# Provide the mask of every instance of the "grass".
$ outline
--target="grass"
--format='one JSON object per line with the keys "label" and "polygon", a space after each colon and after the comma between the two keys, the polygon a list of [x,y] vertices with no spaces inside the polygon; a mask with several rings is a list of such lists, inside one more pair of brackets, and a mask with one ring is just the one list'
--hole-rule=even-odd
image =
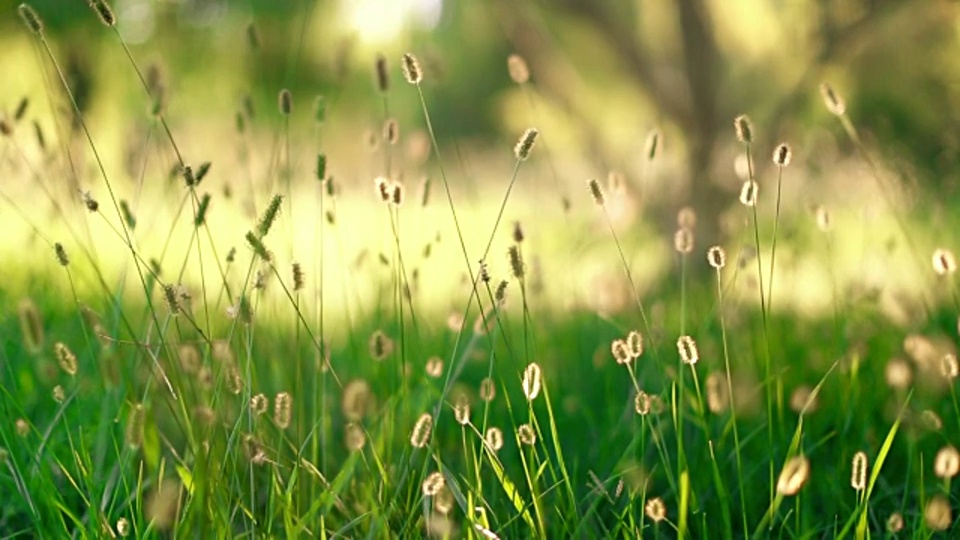
{"label": "grass", "polygon": [[[885,255],[909,270],[911,287],[858,294],[841,279],[851,228],[802,218],[782,186],[797,179],[785,162],[776,167],[776,202],[757,196],[747,208],[729,201],[744,223],[717,247],[693,245],[696,215],[685,208],[676,233],[656,240],[677,250],[662,257],[663,277],[654,281],[636,260],[653,250],[616,217],[630,187],[578,181],[580,201],[561,186],[553,156],[532,130],[522,136],[494,206],[475,205],[457,184],[461,174],[430,118],[431,88],[412,54],[397,59],[411,85],[389,86],[390,60],[377,59],[378,93],[369,103],[385,133],[378,139],[377,183],[336,179],[328,169],[326,113],[301,110],[297,96],[284,88],[268,145],[250,134],[272,125],[244,111],[236,124],[237,146],[251,159],[229,164],[188,157],[165,113],[165,99],[118,32],[108,31],[152,115],[136,182],[118,181],[61,72],[57,50],[34,23],[38,70],[49,76],[42,98],[68,107],[52,107],[57,136],[47,151],[26,139],[22,113],[4,121],[3,166],[32,184],[28,195],[0,186],[6,221],[33,234],[42,251],[0,290],[0,530],[4,537],[32,536],[529,537],[864,537],[898,531],[915,538],[954,533],[960,416],[955,392],[957,309],[953,254],[938,251],[932,267],[921,253],[934,250],[921,232],[932,225],[896,206],[897,188],[883,171],[881,151],[867,147],[834,91],[826,92],[838,136],[844,135],[875,181],[887,220],[857,240],[887,233],[898,242]],[[826,314],[810,318],[792,307],[797,253],[828,276]],[[413,103],[431,144],[427,168],[409,164],[398,146],[397,103]],[[397,178],[429,170],[445,196],[437,203]],[[572,276],[591,264],[621,278],[578,292]],[[217,194],[209,176],[249,174],[248,195]],[[748,187],[767,189],[750,159],[760,144],[751,130],[745,142]],[[512,56],[511,68],[537,122],[536,91]],[[555,189],[525,196],[523,183],[549,169]],[[82,199],[53,185],[56,174],[95,188]],[[166,181],[156,155],[175,159],[175,174]],[[96,163],[96,181],[79,171],[83,155]],[[314,117],[309,136],[298,134],[298,115]],[[544,218],[544,203],[566,212],[555,223]],[[110,29],[109,6],[98,0],[92,5]],[[655,188],[646,176],[637,181],[644,194]],[[507,216],[524,216],[511,229],[502,225]],[[69,144],[71,123],[84,135]]]}

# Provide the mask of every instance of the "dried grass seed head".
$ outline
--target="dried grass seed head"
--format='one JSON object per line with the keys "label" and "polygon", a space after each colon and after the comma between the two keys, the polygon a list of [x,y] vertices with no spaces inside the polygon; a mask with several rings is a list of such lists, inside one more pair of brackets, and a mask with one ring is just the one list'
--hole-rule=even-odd
{"label": "dried grass seed head", "polygon": [[634,407],[637,414],[641,416],[645,416],[651,412],[652,401],[650,395],[641,390],[636,393],[634,400]]}
{"label": "dried grass seed head", "polygon": [[520,442],[525,445],[532,446],[536,443],[537,439],[536,433],[533,427],[528,422],[519,426],[517,431],[517,435]]}
{"label": "dried grass seed head", "polygon": [[528,66],[524,58],[517,54],[511,54],[507,60],[508,73],[513,82],[523,85],[529,81],[530,74]]}
{"label": "dried grass seed head", "polygon": [[688,335],[685,335],[678,338],[677,343],[677,348],[681,359],[684,363],[692,366],[698,362],[699,358],[698,349],[696,343],[692,337]]}
{"label": "dried grass seed head", "polygon": [[792,159],[792,151],[790,147],[787,143],[781,143],[774,150],[772,158],[775,165],[780,168],[788,167]]}
{"label": "dried grass seed head", "polygon": [[528,401],[533,401],[540,393],[542,382],[542,371],[540,367],[536,362],[531,362],[526,368],[523,375],[522,384],[523,391],[525,396]]}
{"label": "dried grass seed head", "polygon": [[69,258],[66,252],[64,246],[58,242],[54,244],[55,254],[58,262],[61,266],[65,267],[69,265]]}
{"label": "dried grass seed head", "polygon": [[390,82],[388,65],[386,57],[382,54],[378,54],[375,63],[376,78],[379,91],[384,93],[388,91]]}
{"label": "dried grass seed head", "polygon": [[753,129],[752,124],[748,116],[744,114],[735,118],[734,123],[737,138],[741,143],[750,144],[753,142]]}
{"label": "dried grass seed head", "polygon": [[419,62],[415,56],[411,53],[406,53],[402,56],[401,63],[403,74],[408,83],[418,85],[422,82],[423,78],[422,70]]}
{"label": "dried grass seed head", "polygon": [[958,364],[958,360],[955,354],[951,353],[947,353],[941,358],[940,365],[941,374],[951,383],[960,376],[960,364]]}
{"label": "dried grass seed head", "polygon": [[633,358],[637,358],[643,354],[643,338],[641,333],[637,330],[633,330],[628,333],[626,340],[627,347],[630,354]]}
{"label": "dried grass seed head", "polygon": [[18,10],[20,16],[27,28],[32,32],[38,35],[42,35],[44,28],[43,23],[36,11],[28,4],[24,3],[19,5]]}
{"label": "dried grass seed head", "polygon": [[112,9],[107,0],[89,0],[89,5],[95,12],[103,24],[108,27],[114,27],[116,24],[116,18]]}
{"label": "dried grass seed head", "polygon": [[382,133],[383,139],[390,145],[396,145],[399,140],[399,126],[398,121],[394,118],[389,118],[384,123]]}
{"label": "dried grass seed head", "polygon": [[935,531],[944,531],[950,528],[953,523],[952,509],[949,500],[942,495],[938,494],[929,499],[924,510],[924,519],[928,527]]}
{"label": "dried grass seed head", "polygon": [[684,255],[691,253],[694,248],[694,235],[692,229],[685,227],[681,227],[675,232],[674,239],[674,247],[677,252]]}
{"label": "dried grass seed head", "polygon": [[828,111],[837,116],[844,116],[846,109],[846,105],[844,99],[828,84],[824,82],[819,85],[820,94]]}
{"label": "dried grass seed head", "polygon": [[71,350],[63,342],[57,342],[54,346],[55,354],[62,370],[70,376],[75,376],[77,372],[77,358]]}
{"label": "dried grass seed head", "polygon": [[428,475],[422,482],[422,492],[424,496],[436,496],[445,486],[445,479],[441,472],[435,471]]}
{"label": "dried grass seed head", "polygon": [[481,400],[488,403],[492,401],[496,396],[496,383],[492,378],[488,377],[482,379],[479,388],[479,395]]}
{"label": "dried grass seed head", "polygon": [[957,264],[956,259],[952,251],[943,248],[935,249],[932,260],[934,270],[937,274],[942,276],[955,273],[957,269]]}
{"label": "dried grass seed head", "polygon": [[470,422],[470,402],[469,398],[466,394],[461,392],[454,396],[453,405],[455,420],[462,425],[468,425]]}
{"label": "dried grass seed head", "polygon": [[416,448],[423,448],[427,446],[431,435],[433,424],[433,417],[428,413],[423,413],[418,419],[413,428],[410,439],[411,445]]}
{"label": "dried grass seed head", "polygon": [[796,456],[785,462],[777,483],[777,491],[785,496],[791,496],[797,494],[809,478],[810,471],[809,460],[804,456]]}
{"label": "dried grass seed head", "polygon": [[629,363],[632,359],[627,343],[622,339],[616,339],[611,344],[611,352],[617,364],[625,365]]}
{"label": "dried grass seed head", "polygon": [[603,191],[597,179],[593,178],[588,180],[588,185],[593,199],[596,204],[602,206],[605,204],[605,199]]}
{"label": "dried grass seed head", "polygon": [[425,365],[425,371],[427,376],[435,379],[440,377],[443,373],[444,362],[439,356],[435,356],[428,359]]}
{"label": "dried grass seed head", "polygon": [[484,438],[487,445],[493,452],[497,452],[502,449],[504,441],[502,430],[496,427],[489,427],[486,432]]}
{"label": "dried grass seed head", "polygon": [[858,451],[852,458],[851,486],[854,490],[861,491],[865,489],[867,484],[868,458],[866,453],[862,451]]}
{"label": "dried grass seed head", "polygon": [[292,111],[292,94],[288,89],[284,88],[279,92],[278,99],[278,104],[280,113],[285,116],[289,116]]}
{"label": "dried grass seed head", "polygon": [[519,280],[523,279],[525,272],[525,268],[519,246],[517,245],[511,245],[508,249],[508,258],[512,276]]}
{"label": "dried grass seed head", "polygon": [[253,413],[258,416],[263,415],[267,411],[269,404],[269,400],[262,392],[251,397],[250,402],[250,408]]}
{"label": "dried grass seed head", "polygon": [[514,151],[516,158],[521,161],[527,160],[538,136],[538,130],[534,128],[528,128],[521,136],[515,146]]}
{"label": "dried grass seed head", "polygon": [[960,471],[960,453],[953,445],[947,445],[940,449],[937,453],[934,460],[934,472],[936,477],[946,480],[955,477]]}
{"label": "dried grass seed head", "polygon": [[713,246],[707,250],[707,259],[710,266],[718,270],[723,268],[726,263],[726,254],[724,249],[720,246]]}
{"label": "dried grass seed head", "polygon": [[394,341],[386,335],[382,330],[376,330],[371,336],[369,340],[369,349],[371,357],[378,362],[385,360],[394,350]]}
{"label": "dried grass seed head", "polygon": [[756,205],[758,194],[758,183],[748,180],[743,183],[741,189],[739,199],[742,204],[749,207],[752,207]]}
{"label": "dried grass seed head", "polygon": [[666,519],[666,505],[660,497],[655,497],[648,500],[647,501],[644,507],[644,512],[649,519],[655,523],[658,523]]}

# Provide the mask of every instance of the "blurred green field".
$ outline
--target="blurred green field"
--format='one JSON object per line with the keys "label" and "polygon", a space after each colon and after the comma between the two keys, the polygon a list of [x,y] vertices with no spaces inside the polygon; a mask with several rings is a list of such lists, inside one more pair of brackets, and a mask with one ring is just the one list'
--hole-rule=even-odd
{"label": "blurred green field", "polygon": [[949,2],[743,2],[459,2],[116,2],[60,9],[47,2],[4,7],[1,70],[12,75],[0,93],[0,252],[5,259],[0,308],[0,537],[688,538],[951,537],[957,533],[960,412],[956,391],[960,299],[956,287],[956,76],[960,12]]}

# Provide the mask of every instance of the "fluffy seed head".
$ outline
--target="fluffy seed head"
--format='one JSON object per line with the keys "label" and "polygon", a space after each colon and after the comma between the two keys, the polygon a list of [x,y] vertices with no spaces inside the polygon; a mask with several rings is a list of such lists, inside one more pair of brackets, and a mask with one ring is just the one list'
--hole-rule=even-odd
{"label": "fluffy seed head", "polygon": [[279,92],[278,99],[278,104],[280,113],[285,116],[289,116],[292,111],[292,94],[288,89],[284,88]]}
{"label": "fluffy seed head", "polygon": [[729,406],[729,394],[727,385],[724,377],[718,372],[713,372],[706,378],[706,388],[707,404],[710,411],[715,414],[723,413]]}
{"label": "fluffy seed head", "polygon": [[348,423],[344,429],[344,442],[345,446],[349,451],[354,452],[360,451],[366,445],[366,435],[362,427],[355,423]]}
{"label": "fluffy seed head", "polygon": [[530,75],[528,66],[525,60],[520,56],[516,54],[511,54],[507,60],[508,71],[511,79],[518,84],[525,84],[529,79]]}
{"label": "fluffy seed head", "polygon": [[470,404],[469,399],[465,394],[461,393],[455,396],[453,408],[454,408],[454,415],[457,422],[462,425],[467,425],[470,421]]}
{"label": "fluffy seed head", "polygon": [[281,207],[283,196],[279,194],[275,194],[272,198],[268,206],[262,215],[258,223],[258,232],[261,239],[266,236],[274,223],[277,217]]}
{"label": "fluffy seed head", "polygon": [[29,30],[38,35],[42,35],[43,31],[43,25],[42,21],[34,9],[29,4],[23,3],[18,8],[19,15]]}
{"label": "fluffy seed head", "polygon": [[382,330],[376,330],[371,336],[369,340],[369,348],[371,357],[378,362],[385,360],[394,350],[394,345],[393,340],[388,337]]}
{"label": "fluffy seed head", "polygon": [[928,527],[935,531],[943,531],[949,529],[953,521],[952,511],[948,499],[939,494],[934,496],[928,501],[924,511],[924,519]]}
{"label": "fluffy seed head", "polygon": [[528,128],[521,136],[514,148],[514,152],[518,160],[522,161],[527,160],[532,149],[536,141],[538,134],[538,130],[534,128]]}
{"label": "fluffy seed head", "polygon": [[675,232],[674,241],[674,246],[676,251],[681,254],[688,254],[692,252],[694,247],[694,236],[692,230],[686,227],[681,227]]}
{"label": "fluffy seed head", "polygon": [[508,258],[512,276],[519,280],[522,280],[525,273],[525,269],[521,253],[518,245],[513,245],[508,248]]}
{"label": "fluffy seed head", "polygon": [[645,391],[638,391],[634,400],[634,406],[635,410],[638,415],[645,416],[651,412],[651,398]]}
{"label": "fluffy seed head", "polygon": [[434,496],[440,492],[445,486],[445,480],[441,472],[435,471],[427,476],[422,483],[422,492],[424,496]]}
{"label": "fluffy seed head", "polygon": [[644,511],[647,517],[653,522],[658,523],[666,518],[666,506],[662,499],[658,497],[654,497],[647,501],[644,507]]}
{"label": "fluffy seed head", "polygon": [[292,410],[292,398],[290,394],[286,392],[282,392],[277,394],[274,401],[274,421],[280,429],[285,429],[290,426]]}
{"label": "fluffy seed head", "polygon": [[383,139],[390,145],[395,145],[399,140],[399,125],[396,119],[391,118],[386,120],[383,126],[382,135]]}
{"label": "fluffy seed head", "polygon": [[626,338],[626,342],[629,353],[633,358],[637,358],[643,354],[643,338],[639,331],[634,330],[629,332]]}
{"label": "fluffy seed head", "polygon": [[399,182],[393,182],[391,187],[392,187],[390,194],[390,203],[397,207],[401,206],[403,202],[405,193],[404,185]]}
{"label": "fluffy seed head", "polygon": [[485,402],[490,403],[496,396],[496,383],[492,378],[486,377],[481,381],[479,389],[479,397]]}
{"label": "fluffy seed head", "polygon": [[526,368],[523,375],[522,386],[524,394],[527,400],[532,401],[539,395],[542,383],[542,371],[538,363],[532,362]]}
{"label": "fluffy seed head", "polygon": [[519,221],[515,221],[513,228],[513,239],[515,243],[519,244],[523,242],[525,238],[524,234],[523,229]]}
{"label": "fluffy seed head", "polygon": [[844,99],[840,95],[836,93],[830,85],[826,83],[821,83],[819,89],[824,102],[829,112],[837,116],[842,116],[845,114],[846,106]]}
{"label": "fluffy seed head", "polygon": [[740,193],[739,199],[742,204],[749,207],[755,206],[756,204],[758,192],[758,183],[748,180],[743,183]]}
{"label": "fluffy seed head", "polygon": [[887,383],[892,389],[899,390],[905,390],[912,384],[913,378],[913,373],[909,363],[902,359],[898,358],[893,358],[887,362],[885,369],[885,379]]}
{"label": "fluffy seed head", "polygon": [[503,446],[503,433],[498,427],[491,427],[487,429],[484,439],[487,445],[493,452],[498,452]]}
{"label": "fluffy seed head", "polygon": [[950,479],[956,476],[960,470],[960,453],[953,445],[947,445],[939,450],[934,461],[934,472],[936,476],[942,479]]}
{"label": "fluffy seed head", "polygon": [[433,417],[428,413],[423,413],[418,419],[413,428],[410,439],[411,445],[415,448],[425,448],[429,441],[433,424]]}
{"label": "fluffy seed head", "polygon": [[269,400],[264,394],[260,393],[251,397],[250,404],[250,408],[253,413],[258,416],[265,414],[269,405]]}
{"label": "fluffy seed head", "polygon": [[411,53],[405,53],[402,57],[402,68],[403,74],[408,83],[418,85],[422,82],[423,75],[418,59]]}
{"label": "fluffy seed head", "polygon": [[941,357],[940,366],[941,374],[951,382],[957,378],[960,373],[960,365],[958,365],[958,360],[955,354],[949,353]]}
{"label": "fluffy seed head", "polygon": [[300,263],[294,262],[292,265],[293,287],[294,291],[302,290],[304,286],[305,280],[304,272]]}
{"label": "fluffy seed head", "polygon": [[536,442],[537,439],[535,429],[529,424],[523,424],[518,427],[517,435],[521,443],[529,446],[533,446]]}
{"label": "fluffy seed head", "polygon": [[626,342],[622,339],[616,339],[611,344],[611,352],[615,360],[618,364],[625,365],[629,363],[632,358]]}
{"label": "fluffy seed head", "polygon": [[792,152],[790,146],[785,143],[780,143],[774,151],[772,158],[775,165],[781,168],[784,168],[790,164],[792,157]]}
{"label": "fluffy seed head", "polygon": [[180,299],[175,285],[170,284],[166,284],[162,287],[164,298],[172,315],[175,315],[179,313],[181,309]]}
{"label": "fluffy seed head", "polygon": [[593,178],[588,180],[588,184],[592,197],[594,201],[597,205],[603,206],[605,202],[604,194],[600,185],[597,179]]}
{"label": "fluffy seed head", "polygon": [[859,491],[866,489],[867,482],[868,462],[868,458],[866,453],[862,451],[858,451],[853,457],[852,461],[851,486],[854,490]]}
{"label": "fluffy seed head", "polygon": [[692,230],[696,228],[697,220],[697,215],[695,210],[689,206],[685,206],[678,211],[677,216],[677,224],[679,228],[687,228]]}
{"label": "fluffy seed head", "polygon": [[734,125],[737,138],[741,143],[750,144],[753,142],[753,129],[751,121],[747,115],[739,115],[734,121]]}
{"label": "fluffy seed head", "polygon": [[904,520],[903,515],[899,512],[895,512],[890,515],[886,522],[887,531],[894,534],[899,532],[903,529],[904,525]]}
{"label": "fluffy seed head", "polygon": [[81,199],[84,205],[89,212],[93,213],[97,212],[99,208],[99,204],[98,202],[89,191],[82,191],[81,194]]}
{"label": "fluffy seed head", "polygon": [[699,355],[696,343],[690,335],[684,335],[677,339],[677,347],[681,360],[688,365],[695,365],[699,359]]}
{"label": "fluffy seed head", "polygon": [[77,359],[73,352],[62,342],[57,342],[54,346],[55,353],[59,364],[62,370],[71,376],[75,376],[77,372]]}
{"label": "fluffy seed head", "polygon": [[807,480],[810,472],[809,461],[805,456],[795,456],[785,463],[778,480],[777,487],[777,491],[785,496],[791,496],[797,494]]}
{"label": "fluffy seed head", "polygon": [[344,388],[341,403],[341,408],[346,419],[355,422],[362,420],[369,410],[373,395],[369,383],[363,379],[356,379],[348,383]]}
{"label": "fluffy seed head", "polygon": [[125,435],[125,440],[128,446],[132,449],[137,449],[142,445],[143,439],[143,432],[145,417],[145,410],[142,404],[136,403],[129,412]]}
{"label": "fluffy seed head", "polygon": [[130,533],[130,523],[127,518],[121,517],[116,523],[116,530],[118,535],[122,537],[127,537]]}
{"label": "fluffy seed head", "polygon": [[52,396],[53,400],[57,403],[62,403],[66,400],[65,392],[62,386],[58,384],[52,390]]}
{"label": "fluffy seed head", "polygon": [[62,244],[58,242],[54,244],[56,259],[60,265],[65,267],[69,265],[69,258]]}
{"label": "fluffy seed head", "polygon": [[724,249],[720,246],[712,246],[707,253],[707,259],[710,266],[718,270],[723,268],[726,263],[726,254]]}
{"label": "fluffy seed head", "polygon": [[386,203],[390,201],[391,197],[391,183],[387,178],[383,177],[376,177],[374,181],[376,191],[381,201]]}
{"label": "fluffy seed head", "polygon": [[941,248],[934,251],[932,259],[934,271],[941,276],[955,273],[957,269],[957,264],[956,259],[951,250]]}
{"label": "fluffy seed head", "polygon": [[110,5],[106,0],[89,0],[89,5],[96,13],[105,26],[112,27],[116,25],[116,18]]}
{"label": "fluffy seed head", "polygon": [[375,64],[376,77],[379,91],[386,93],[389,89],[389,81],[390,83],[388,66],[386,57],[381,54],[378,54]]}
{"label": "fluffy seed head", "polygon": [[433,496],[434,510],[440,514],[446,515],[450,513],[454,507],[455,501],[454,497],[449,488],[443,487],[438,493]]}
{"label": "fluffy seed head", "polygon": [[435,356],[428,359],[425,366],[425,371],[427,375],[432,378],[438,378],[442,375],[443,371],[443,360],[439,357]]}

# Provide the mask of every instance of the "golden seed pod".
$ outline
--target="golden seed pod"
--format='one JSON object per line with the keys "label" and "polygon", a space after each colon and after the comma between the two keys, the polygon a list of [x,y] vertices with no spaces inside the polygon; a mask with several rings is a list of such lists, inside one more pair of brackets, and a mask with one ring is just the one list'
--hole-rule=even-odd
{"label": "golden seed pod", "polygon": [[286,392],[281,392],[276,395],[274,402],[274,422],[281,430],[288,428],[291,422],[292,408],[292,398],[290,394]]}
{"label": "golden seed pod", "polygon": [[605,204],[605,199],[604,194],[600,185],[597,179],[593,178],[588,180],[588,185],[593,199],[596,204],[602,206]]}
{"label": "golden seed pod", "polygon": [[851,487],[858,492],[866,489],[867,484],[868,458],[866,453],[862,451],[858,451],[852,458]]}
{"label": "golden seed pod", "polygon": [[641,334],[638,330],[630,331],[625,339],[628,351],[633,358],[637,358],[643,354],[643,339]]}
{"label": "golden seed pod", "polygon": [[641,416],[645,416],[651,412],[652,399],[645,391],[638,391],[634,400],[634,407],[637,414]]}
{"label": "golden seed pod", "polygon": [[827,107],[828,111],[837,116],[844,116],[846,109],[846,105],[844,100],[840,95],[836,93],[830,85],[826,83],[820,83],[819,89],[825,105]]}
{"label": "golden seed pod", "polygon": [[675,232],[674,239],[674,246],[676,251],[681,254],[688,254],[692,252],[694,248],[694,236],[692,230],[685,227],[681,227]]}
{"label": "golden seed pod", "polygon": [[726,254],[724,249],[720,246],[712,246],[707,252],[707,259],[710,266],[718,270],[723,268],[726,263]]}
{"label": "golden seed pod", "polygon": [[521,136],[514,148],[514,152],[517,159],[521,161],[527,160],[538,136],[538,130],[534,128],[528,128]]}
{"label": "golden seed pod", "polygon": [[928,501],[924,511],[924,519],[928,527],[935,531],[944,531],[951,527],[953,521],[952,510],[948,499],[941,495],[935,495]]}
{"label": "golden seed pod", "polygon": [[428,413],[423,413],[418,419],[413,428],[410,439],[411,445],[416,448],[423,448],[427,446],[432,432],[433,420],[432,416]]}
{"label": "golden seed pod", "polygon": [[691,366],[696,364],[699,359],[699,355],[697,346],[693,338],[687,334],[678,338],[677,343],[677,348],[682,362]]}
{"label": "golden seed pod", "polygon": [[523,375],[522,386],[525,397],[529,401],[533,401],[540,393],[542,381],[542,371],[538,363],[532,362],[526,368]]}
{"label": "golden seed pod", "polygon": [[735,118],[734,123],[737,138],[741,143],[750,144],[753,142],[753,129],[751,121],[747,115],[741,115]]}
{"label": "golden seed pod", "polygon": [[660,497],[655,497],[648,500],[647,501],[644,507],[644,511],[647,517],[653,522],[658,523],[666,518],[666,505]]}
{"label": "golden seed pod", "polygon": [[486,377],[481,381],[479,389],[479,395],[481,400],[488,403],[492,401],[496,396],[496,383],[492,378]]}
{"label": "golden seed pod", "polygon": [[948,249],[939,248],[935,250],[932,259],[934,271],[938,274],[942,276],[955,273],[957,269],[957,263],[954,254]]}
{"label": "golden seed pod", "polygon": [[513,81],[518,84],[524,84],[529,81],[530,74],[528,66],[524,58],[517,54],[511,54],[507,60],[508,73]]}
{"label": "golden seed pod", "polygon": [[269,404],[269,400],[262,392],[251,397],[250,403],[250,407],[253,413],[258,416],[263,414],[267,411]]}
{"label": "golden seed pod", "polygon": [[120,517],[116,523],[116,530],[118,535],[122,537],[126,537],[130,535],[131,529],[130,523],[128,519],[124,517]]}
{"label": "golden seed pod", "polygon": [[444,361],[439,357],[435,356],[428,359],[425,366],[425,371],[428,377],[434,378],[438,378],[442,375],[443,371]]}
{"label": "golden seed pod", "polygon": [[611,344],[611,352],[617,364],[625,365],[629,363],[632,359],[627,343],[622,339],[616,339]]}
{"label": "golden seed pod", "polygon": [[73,352],[62,342],[57,342],[54,346],[55,355],[62,370],[70,376],[75,376],[77,372],[77,359]]}
{"label": "golden seed pod", "polygon": [[937,477],[943,479],[950,479],[957,475],[960,470],[960,453],[953,445],[947,445],[939,450],[934,461],[934,472]]}
{"label": "golden seed pod", "polygon": [[349,451],[354,452],[362,450],[366,443],[366,435],[361,426],[355,423],[347,423],[344,429],[344,442],[345,446]]}
{"label": "golden seed pod", "polygon": [[496,452],[502,449],[504,441],[502,431],[496,427],[489,427],[486,432],[484,438],[486,444],[491,451]]}
{"label": "golden seed pod", "polygon": [[422,82],[423,75],[418,59],[411,53],[405,53],[402,57],[402,61],[401,65],[403,74],[408,83],[418,85]]}
{"label": "golden seed pod", "polygon": [[783,168],[789,165],[792,159],[792,152],[790,146],[785,143],[781,143],[774,150],[772,158],[775,165],[780,168]]}
{"label": "golden seed pod", "polygon": [[423,495],[426,496],[433,496],[439,493],[445,486],[445,479],[441,472],[435,471],[428,475],[423,481],[421,486]]}
{"label": "golden seed pod", "polygon": [[810,468],[808,459],[804,456],[796,456],[785,462],[777,483],[777,491],[785,496],[791,496],[797,494],[809,478]]}
{"label": "golden seed pod", "polygon": [[239,395],[243,389],[243,379],[239,369],[236,365],[231,363],[225,366],[224,381],[225,388],[231,393],[235,395]]}
{"label": "golden seed pod", "polygon": [[468,397],[464,393],[460,393],[455,396],[453,405],[455,420],[462,425],[468,425],[470,422],[470,402]]}
{"label": "golden seed pod", "polygon": [[535,430],[530,424],[526,423],[519,426],[517,433],[518,438],[521,443],[529,446],[533,446],[536,442],[537,439]]}
{"label": "golden seed pod", "polygon": [[741,189],[739,199],[742,204],[749,207],[755,206],[756,204],[758,193],[758,183],[748,180],[743,183]]}
{"label": "golden seed pod", "polygon": [[889,516],[886,522],[886,527],[888,532],[893,533],[897,533],[901,531],[905,525],[903,515],[899,512],[895,512]]}

